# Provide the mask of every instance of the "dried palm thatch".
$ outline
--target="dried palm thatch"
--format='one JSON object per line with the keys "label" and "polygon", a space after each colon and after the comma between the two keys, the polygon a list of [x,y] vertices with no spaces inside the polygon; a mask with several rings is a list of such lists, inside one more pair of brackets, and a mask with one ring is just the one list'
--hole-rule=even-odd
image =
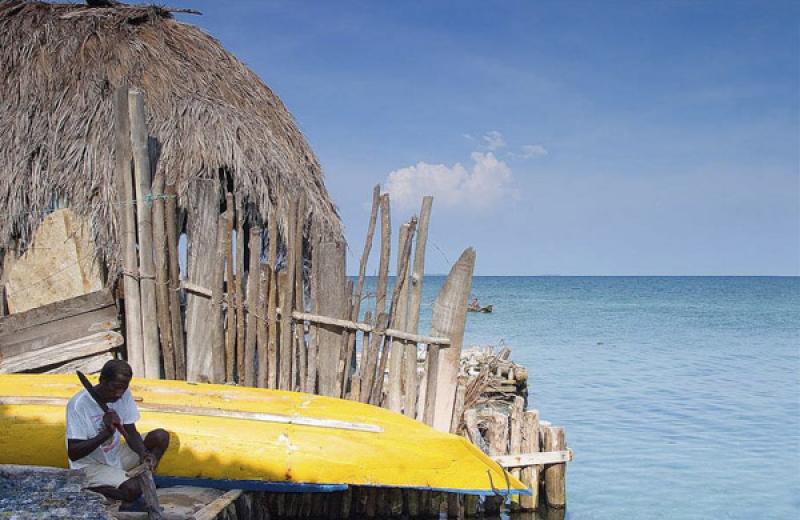
{"label": "dried palm thatch", "polygon": [[342,236],[339,218],[324,185],[320,165],[283,103],[255,74],[200,29],[177,21],[163,8],[128,6],[98,9],[82,5],[0,0],[0,212],[0,254],[14,243],[24,248],[39,222],[54,205],[71,207],[91,220],[99,258],[112,267],[119,251],[114,203],[119,200],[114,180],[114,155],[112,95],[116,87],[126,84],[145,92],[149,129],[160,151],[156,168],[178,190],[180,205],[186,209],[196,180],[225,178],[239,200],[245,202],[251,222],[261,222],[273,211],[285,225],[289,197],[306,196],[309,217],[326,235]]}

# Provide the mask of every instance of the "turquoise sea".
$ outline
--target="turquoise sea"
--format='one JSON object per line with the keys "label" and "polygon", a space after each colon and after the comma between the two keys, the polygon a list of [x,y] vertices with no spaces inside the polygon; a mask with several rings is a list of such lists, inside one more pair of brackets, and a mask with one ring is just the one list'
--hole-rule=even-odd
{"label": "turquoise sea", "polygon": [[[530,368],[530,407],[539,409],[543,419],[566,427],[567,440],[576,455],[567,470],[568,520],[666,518],[800,519],[800,277],[475,277],[472,294],[495,308],[492,314],[469,314],[465,336],[465,345],[506,345],[512,348],[514,360]],[[426,277],[421,331],[428,330],[430,307],[445,277]]]}

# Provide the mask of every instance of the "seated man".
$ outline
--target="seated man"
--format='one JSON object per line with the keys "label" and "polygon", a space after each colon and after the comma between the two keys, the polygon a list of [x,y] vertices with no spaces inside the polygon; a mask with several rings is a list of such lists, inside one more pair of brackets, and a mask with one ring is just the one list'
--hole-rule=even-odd
{"label": "seated man", "polygon": [[[109,408],[108,413],[104,413],[85,388],[71,398],[67,405],[66,422],[67,451],[70,468],[83,470],[87,477],[89,489],[100,493],[109,498],[123,501],[120,510],[128,509],[143,494],[139,478],[128,479],[126,471],[146,461],[154,469],[169,446],[169,435],[163,428],[152,431],[142,438],[135,425],[140,416],[132,395],[128,388],[132,375],[132,368],[123,360],[110,360],[102,367],[98,385],[93,386],[96,394]],[[123,445],[118,428],[118,424],[124,428],[128,442]]]}

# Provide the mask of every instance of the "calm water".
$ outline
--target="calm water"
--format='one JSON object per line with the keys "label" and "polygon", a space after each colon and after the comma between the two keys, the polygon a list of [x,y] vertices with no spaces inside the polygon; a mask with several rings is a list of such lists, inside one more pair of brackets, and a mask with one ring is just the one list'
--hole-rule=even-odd
{"label": "calm water", "polygon": [[[472,294],[494,305],[494,314],[469,314],[465,344],[506,344],[513,348],[513,359],[529,367],[531,384],[530,404],[541,411],[542,418],[566,427],[568,444],[576,454],[568,469],[568,519],[665,518],[800,519],[800,278],[685,277],[476,277]],[[427,330],[431,304],[445,278],[426,277],[422,330]]]}

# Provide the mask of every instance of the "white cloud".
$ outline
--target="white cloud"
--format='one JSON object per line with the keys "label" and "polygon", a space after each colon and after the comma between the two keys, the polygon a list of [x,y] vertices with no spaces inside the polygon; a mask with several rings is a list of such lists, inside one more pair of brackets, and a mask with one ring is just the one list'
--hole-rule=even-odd
{"label": "white cloud", "polygon": [[545,147],[539,144],[531,144],[527,145],[523,145],[521,157],[525,159],[547,156],[549,152]]}
{"label": "white cloud", "polygon": [[391,195],[393,201],[401,207],[410,208],[416,207],[424,195],[434,195],[438,207],[463,207],[466,212],[475,209],[487,210],[496,205],[506,195],[511,195],[512,171],[506,163],[497,159],[492,152],[472,152],[471,157],[474,164],[469,169],[458,163],[451,166],[421,162],[415,165],[392,171],[387,178],[386,189]]}
{"label": "white cloud", "polygon": [[504,137],[500,132],[496,131],[491,131],[487,133],[482,137],[484,145],[488,150],[493,151],[497,150],[506,146],[506,143]]}

